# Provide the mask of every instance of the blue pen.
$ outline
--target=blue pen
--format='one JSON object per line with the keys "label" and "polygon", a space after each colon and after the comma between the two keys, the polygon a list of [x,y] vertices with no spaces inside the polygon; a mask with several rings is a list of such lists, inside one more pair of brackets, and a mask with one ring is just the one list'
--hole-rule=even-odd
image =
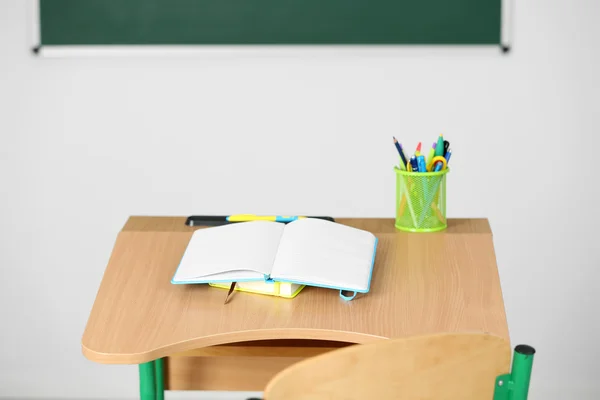
{"label": "blue pen", "polygon": [[418,171],[421,172],[427,172],[426,167],[425,158],[423,155],[419,155],[418,157],[417,155]]}
{"label": "blue pen", "polygon": [[418,163],[417,158],[414,156],[413,155],[410,159],[410,163],[412,168],[412,172],[419,172]]}
{"label": "blue pen", "polygon": [[443,164],[441,163],[443,162],[437,162],[435,168],[434,172],[439,172],[441,169]]}
{"label": "blue pen", "polygon": [[452,152],[451,148],[450,150],[449,148],[445,155],[446,160],[447,164],[449,163]]}

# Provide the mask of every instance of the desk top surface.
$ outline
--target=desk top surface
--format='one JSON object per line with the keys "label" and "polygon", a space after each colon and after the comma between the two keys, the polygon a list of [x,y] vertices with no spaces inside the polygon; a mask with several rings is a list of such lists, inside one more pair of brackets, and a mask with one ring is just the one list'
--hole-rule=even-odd
{"label": "desk top surface", "polygon": [[185,217],[131,217],[118,236],[95,301],[82,340],[82,351],[89,360],[105,363],[142,363],[174,353],[212,345],[267,339],[314,339],[364,343],[380,339],[446,332],[486,332],[509,340],[506,318],[489,223],[484,219],[449,219],[446,232],[424,234],[397,232],[392,219],[336,219],[337,222],[373,232],[379,239],[370,292],[347,302],[341,299],[337,290],[307,287],[294,299],[234,292],[228,304],[223,304],[226,291],[204,285],[172,285],[170,281],[195,228],[185,226]]}

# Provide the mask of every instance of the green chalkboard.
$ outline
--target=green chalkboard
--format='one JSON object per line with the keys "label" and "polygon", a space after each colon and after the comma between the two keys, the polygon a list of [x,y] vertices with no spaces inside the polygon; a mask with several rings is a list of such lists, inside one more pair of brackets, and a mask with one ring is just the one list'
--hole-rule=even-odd
{"label": "green chalkboard", "polygon": [[216,44],[457,44],[501,44],[501,0],[40,0],[41,45],[193,45]]}

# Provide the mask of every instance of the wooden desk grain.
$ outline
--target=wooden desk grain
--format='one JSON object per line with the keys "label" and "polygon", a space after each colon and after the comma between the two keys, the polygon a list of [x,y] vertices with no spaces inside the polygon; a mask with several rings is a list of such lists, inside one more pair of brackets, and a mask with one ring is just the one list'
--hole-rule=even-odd
{"label": "wooden desk grain", "polygon": [[337,219],[342,223],[372,231],[379,239],[370,292],[348,302],[343,301],[335,290],[307,287],[294,300],[235,292],[228,304],[223,304],[226,291],[202,285],[172,285],[170,281],[195,228],[185,227],[183,217],[131,217],[119,234],[101,284],[82,339],[82,351],[88,359],[103,363],[140,363],[177,353],[208,346],[258,340],[287,339],[313,339],[357,343],[365,343],[381,339],[450,332],[487,332],[509,340],[507,325],[490,229],[487,220],[450,220],[447,232],[429,234],[416,234],[396,232],[391,219]]}

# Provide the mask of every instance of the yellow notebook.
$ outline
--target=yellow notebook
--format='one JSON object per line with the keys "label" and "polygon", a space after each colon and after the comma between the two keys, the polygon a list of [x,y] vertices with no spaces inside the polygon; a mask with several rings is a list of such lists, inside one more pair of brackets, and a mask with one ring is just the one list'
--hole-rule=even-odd
{"label": "yellow notebook", "polygon": [[[298,284],[282,282],[237,282],[235,289],[237,291],[269,295],[287,298],[293,298],[306,286]],[[231,285],[230,281],[225,283],[209,283],[210,286],[225,289],[229,289]]]}

